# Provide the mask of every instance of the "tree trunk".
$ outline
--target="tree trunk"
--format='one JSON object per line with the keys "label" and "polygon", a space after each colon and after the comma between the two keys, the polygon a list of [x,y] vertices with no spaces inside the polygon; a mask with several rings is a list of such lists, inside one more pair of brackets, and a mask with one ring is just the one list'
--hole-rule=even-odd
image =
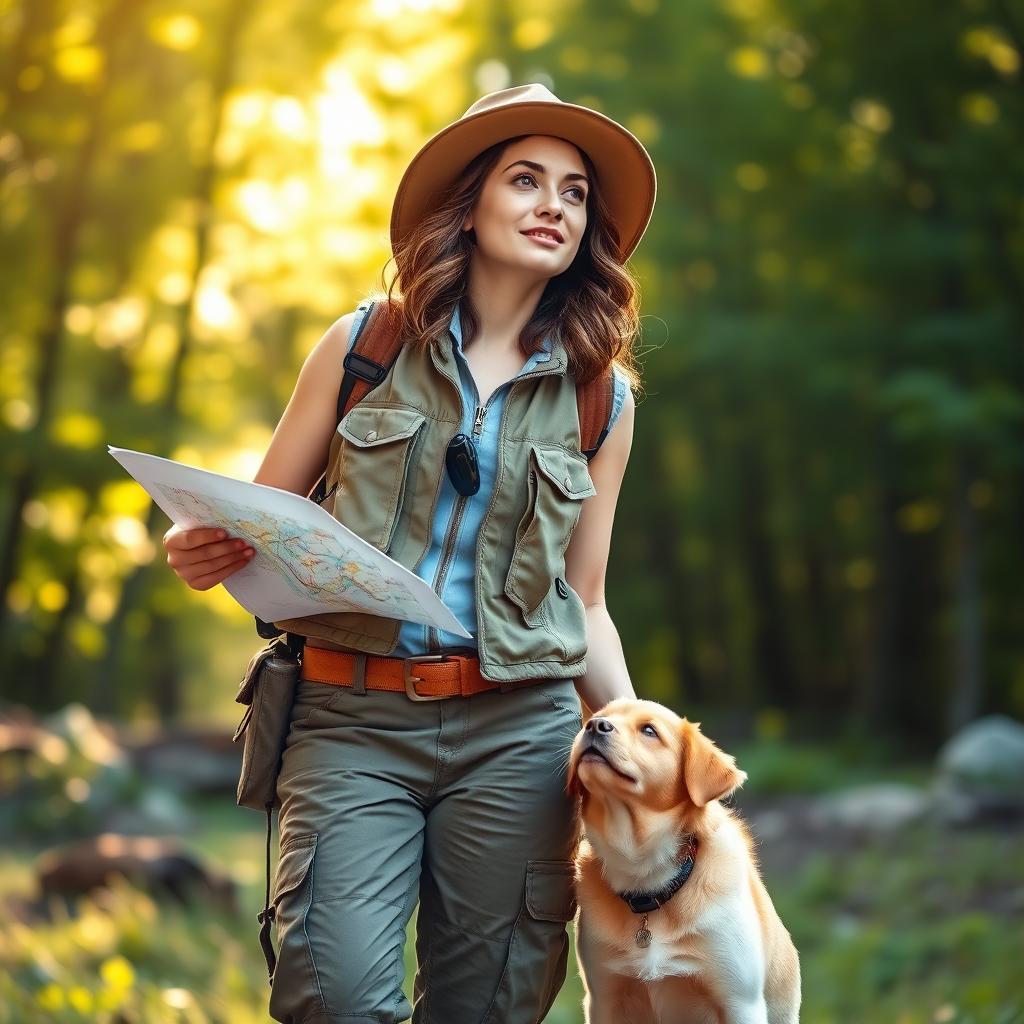
{"label": "tree trunk", "polygon": [[[55,218],[51,239],[53,288],[48,298],[37,344],[38,360],[34,391],[36,419],[23,444],[25,453],[9,484],[11,502],[0,548],[0,595],[5,595],[17,576],[19,554],[24,527],[24,510],[35,491],[51,422],[64,320],[70,299],[71,276],[75,261],[80,231],[87,215],[89,186],[104,127],[104,107],[111,80],[107,73],[96,90],[91,107],[94,112],[86,135],[69,176],[68,185]],[[135,0],[120,0],[106,15],[97,30],[97,44],[108,54],[120,38],[130,32],[143,6]],[[6,638],[10,619],[6,601],[0,600],[0,641]]]}
{"label": "tree trunk", "polygon": [[753,643],[753,651],[758,674],[764,683],[763,692],[766,703],[776,708],[788,710],[793,709],[797,691],[793,662],[787,639],[783,597],[778,582],[778,574],[766,523],[766,510],[768,502],[760,458],[749,441],[743,440],[738,450],[739,464],[738,481],[740,517],[740,546],[748,579],[755,625]]}
{"label": "tree trunk", "polygon": [[975,475],[973,453],[963,448],[956,455],[955,462],[953,507],[955,527],[954,582],[956,628],[954,643],[955,676],[950,689],[946,726],[949,733],[953,733],[974,719],[980,713],[983,691],[982,611],[977,513],[970,499],[970,488]]}
{"label": "tree trunk", "polygon": [[[199,280],[206,263],[213,217],[212,196],[216,175],[215,148],[223,120],[227,94],[233,83],[244,16],[253,13],[252,6],[241,0],[233,0],[224,17],[217,52],[220,56],[211,81],[211,122],[191,197],[198,212],[194,235],[194,258],[187,297],[177,310],[179,344],[170,372],[163,404],[163,419],[168,425],[166,451],[173,449],[177,424],[183,369],[193,345],[192,327]],[[177,715],[181,708],[180,674],[172,623],[158,620],[167,618],[167,613],[153,609],[150,643],[146,647],[152,663],[146,674],[150,698],[169,721]],[[109,643],[102,675],[107,684],[101,692],[106,695],[104,703],[117,701],[116,688],[121,679],[124,626],[127,614],[142,602],[150,567],[140,566],[133,570],[124,581],[116,610],[108,628]],[[150,503],[144,527],[162,552],[162,536],[166,529],[166,516],[156,503]],[[158,564],[162,572],[169,571],[162,560]]]}

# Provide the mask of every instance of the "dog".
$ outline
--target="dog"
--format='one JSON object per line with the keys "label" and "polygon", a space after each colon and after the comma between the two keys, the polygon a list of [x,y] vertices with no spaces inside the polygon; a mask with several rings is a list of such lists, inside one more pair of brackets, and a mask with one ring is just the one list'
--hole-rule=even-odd
{"label": "dog", "polygon": [[576,737],[570,753],[567,790],[579,797],[584,831],[575,856],[575,885],[579,908],[576,930],[576,952],[585,991],[585,1024],[797,1024],[801,999],[799,957],[792,938],[780,920],[760,876],[753,839],[742,819],[719,802],[745,783],[747,775],[693,723],[654,701],[618,698],[595,713]]}

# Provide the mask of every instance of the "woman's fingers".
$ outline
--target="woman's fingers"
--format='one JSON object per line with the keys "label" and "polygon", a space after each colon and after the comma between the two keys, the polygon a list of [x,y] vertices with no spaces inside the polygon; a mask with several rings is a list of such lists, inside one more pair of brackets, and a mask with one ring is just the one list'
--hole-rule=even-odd
{"label": "woman's fingers", "polygon": [[249,562],[255,553],[244,539],[225,537],[226,531],[218,528],[195,528],[190,530],[171,530],[164,536],[164,545],[167,552],[167,562],[181,579],[194,589],[207,589]]}
{"label": "woman's fingers", "polygon": [[177,550],[190,550],[228,537],[226,531],[220,528],[194,528],[186,530],[182,530],[175,524],[164,536],[165,547]]}
{"label": "woman's fingers", "polygon": [[193,579],[188,585],[193,589],[199,591],[209,590],[248,564],[249,559],[241,559],[230,563],[211,572],[203,574]]}
{"label": "woman's fingers", "polygon": [[186,549],[169,549],[167,560],[170,565],[176,569],[185,569],[190,566],[199,565],[215,558],[227,556],[237,556],[251,549],[245,540],[233,538],[228,540],[209,543]]}
{"label": "woman's fingers", "polygon": [[192,589],[203,591],[210,589],[246,565],[251,561],[251,557],[232,561],[224,568],[198,576],[189,581],[189,585]]}

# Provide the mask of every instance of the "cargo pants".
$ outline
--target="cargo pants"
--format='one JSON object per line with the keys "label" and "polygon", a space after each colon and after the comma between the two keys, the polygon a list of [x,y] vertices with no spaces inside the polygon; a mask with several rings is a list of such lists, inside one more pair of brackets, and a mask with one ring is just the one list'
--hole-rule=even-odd
{"label": "cargo pants", "polygon": [[[272,893],[279,951],[270,998],[270,1016],[284,1024],[344,1021],[348,1024],[389,1024],[413,1018],[414,1024],[540,1024],[566,978],[568,950],[567,923],[575,913],[571,865],[579,830],[576,801],[565,792],[570,747],[581,725],[580,705],[572,679],[551,679],[514,689],[419,703],[398,692],[354,689],[300,680],[279,776],[280,854]],[[405,935],[418,898],[413,1006],[403,993]]]}

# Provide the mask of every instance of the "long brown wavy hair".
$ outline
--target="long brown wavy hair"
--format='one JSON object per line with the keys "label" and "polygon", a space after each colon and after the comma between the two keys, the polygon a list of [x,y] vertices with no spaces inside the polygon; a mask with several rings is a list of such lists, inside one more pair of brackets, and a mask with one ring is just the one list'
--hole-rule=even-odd
{"label": "long brown wavy hair", "polygon": [[[604,202],[597,173],[588,155],[580,150],[591,185],[587,197],[587,225],[574,261],[565,271],[549,280],[535,311],[520,333],[519,344],[524,357],[539,349],[542,339],[549,333],[561,339],[569,359],[568,369],[582,385],[601,375],[612,361],[623,371],[634,391],[640,387],[640,374],[634,349],[639,332],[639,283],[619,258],[620,239]],[[392,255],[398,271],[389,286],[385,280],[386,263],[381,273],[382,293],[368,297],[396,301],[395,288],[400,290],[405,344],[427,344],[448,328],[456,302],[461,304],[461,312],[470,337],[480,324],[467,290],[469,260],[475,243],[460,227],[481,193],[486,178],[507,147],[525,136],[518,136],[493,145],[472,160],[441,198],[439,204],[418,223]]]}

